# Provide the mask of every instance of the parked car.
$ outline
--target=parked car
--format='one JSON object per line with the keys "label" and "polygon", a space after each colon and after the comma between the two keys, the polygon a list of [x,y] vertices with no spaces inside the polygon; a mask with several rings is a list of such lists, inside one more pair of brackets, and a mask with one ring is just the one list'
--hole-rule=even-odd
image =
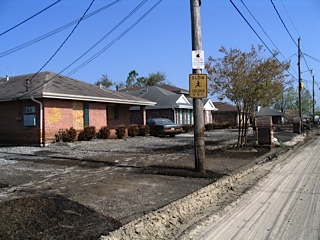
{"label": "parked car", "polygon": [[151,119],[148,119],[146,123],[150,128],[150,135],[159,136],[163,136],[168,135],[172,137],[173,137],[178,134],[182,133],[183,130],[181,125],[180,124],[176,124],[169,119],[165,118],[155,118]]}

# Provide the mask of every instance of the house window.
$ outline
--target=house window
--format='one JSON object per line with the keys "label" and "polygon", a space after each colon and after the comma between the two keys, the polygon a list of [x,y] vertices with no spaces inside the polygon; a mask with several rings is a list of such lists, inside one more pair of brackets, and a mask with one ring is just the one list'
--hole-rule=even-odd
{"label": "house window", "polygon": [[119,105],[108,105],[107,108],[107,120],[112,120],[119,119],[119,114],[120,110]]}

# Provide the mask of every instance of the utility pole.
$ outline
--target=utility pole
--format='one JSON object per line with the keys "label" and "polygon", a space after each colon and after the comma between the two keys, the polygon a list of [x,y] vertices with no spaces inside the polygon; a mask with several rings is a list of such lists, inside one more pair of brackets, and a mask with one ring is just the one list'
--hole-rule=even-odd
{"label": "utility pole", "polygon": [[[197,172],[205,173],[206,169],[205,168],[205,152],[204,129],[203,105],[202,98],[193,98],[193,105],[194,127],[194,137],[195,159],[195,168]],[[200,15],[200,10],[201,0],[190,0],[191,19],[192,37],[192,50],[194,51],[198,50],[202,50],[201,28]],[[194,69],[193,67],[192,72],[194,74],[201,74],[203,69]]]}
{"label": "utility pole", "polygon": [[302,91],[301,84],[301,70],[300,61],[301,57],[300,42],[300,36],[298,39],[298,72],[299,88],[298,86],[299,94],[299,113],[300,121],[302,121],[302,114],[301,97],[301,89]]}
{"label": "utility pole", "polygon": [[315,82],[314,77],[314,71],[312,68],[311,73],[312,71],[313,85],[313,124],[315,124],[315,95],[314,86]]}

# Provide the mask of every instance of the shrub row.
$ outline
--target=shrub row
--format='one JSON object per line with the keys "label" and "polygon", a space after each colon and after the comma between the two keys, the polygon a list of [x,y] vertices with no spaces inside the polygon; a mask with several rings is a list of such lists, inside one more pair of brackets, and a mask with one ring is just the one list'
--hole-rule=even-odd
{"label": "shrub row", "polygon": [[[75,140],[82,141],[89,141],[95,138],[100,139],[106,139],[110,137],[111,132],[107,125],[100,128],[98,132],[96,132],[96,130],[94,126],[87,126],[80,132],[79,133],[77,138],[77,131],[73,128],[62,130],[64,129],[60,129],[56,135],[55,133],[56,139],[56,141],[63,142],[74,142]],[[133,137],[138,136],[136,135],[142,136],[146,136],[149,134],[150,130],[149,126],[145,125],[140,126],[140,127],[136,124],[131,124],[128,128],[128,136]],[[115,130],[117,131],[115,133],[118,139],[122,139],[125,135],[127,129],[125,125],[118,125]]]}
{"label": "shrub row", "polygon": [[[72,142],[76,140],[81,141],[89,141],[95,138],[100,139],[106,139],[110,137],[111,132],[107,125],[100,128],[97,133],[94,126],[87,126],[77,135],[77,131],[73,128],[63,130],[59,130],[59,131],[56,135],[56,141],[65,142]],[[149,134],[150,130],[149,126],[146,125],[130,124],[127,129],[125,125],[119,125],[115,128],[116,132],[115,133],[118,139],[122,139],[125,135],[128,129],[128,136],[132,137],[139,136],[146,136]],[[205,130],[208,131],[215,129],[221,129],[228,128],[232,125],[227,122],[222,123],[210,123],[205,125]],[[188,132],[193,131],[193,125],[189,124],[183,124],[182,127],[184,132]]]}
{"label": "shrub row", "polygon": [[205,130],[208,131],[216,129],[226,129],[231,127],[231,124],[228,122],[219,123],[213,122],[215,123],[211,123],[205,124]]}

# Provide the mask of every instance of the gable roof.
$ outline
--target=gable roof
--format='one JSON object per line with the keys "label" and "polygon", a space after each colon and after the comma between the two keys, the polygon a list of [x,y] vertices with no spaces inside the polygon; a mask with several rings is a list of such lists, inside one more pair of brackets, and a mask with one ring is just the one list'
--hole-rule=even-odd
{"label": "gable roof", "polygon": [[257,113],[257,116],[284,116],[284,113],[277,111],[276,111],[272,109],[267,107],[263,107],[262,109],[261,107]]}
{"label": "gable roof", "polygon": [[222,102],[213,102],[213,103],[217,108],[218,109],[217,112],[237,112],[237,108],[234,106],[230,104]]}
{"label": "gable roof", "polygon": [[[51,72],[41,72],[37,74],[28,74],[12,77],[10,77],[8,81],[4,78],[0,80],[0,101],[11,101],[17,99],[30,99],[32,95],[35,98],[48,98],[61,99],[76,100],[102,102],[117,103],[132,105],[142,105],[151,106],[156,104],[148,100],[133,96],[123,93],[114,91],[81,81],[75,79]],[[26,83],[26,79],[31,79],[27,85]]]}
{"label": "gable roof", "polygon": [[[140,97],[148,100],[157,103],[154,108],[170,108],[174,107],[181,108],[192,108],[192,103],[190,103],[186,97],[182,94],[177,94],[175,93],[162,88],[161,86],[148,86],[150,87],[142,88],[137,89],[139,90],[134,90],[128,89],[127,94],[129,94],[133,96]],[[151,108],[153,107],[149,107],[149,109]]]}
{"label": "gable roof", "polygon": [[209,98],[205,98],[204,100],[203,98],[203,109],[206,110],[216,111],[218,110],[211,100]]}
{"label": "gable roof", "polygon": [[[161,84],[163,85],[158,85],[156,86],[166,90],[174,93],[179,94],[189,95],[189,91],[185,89],[184,89],[174,86],[167,84]],[[141,87],[127,88],[119,90],[121,92],[128,92],[141,90],[145,90],[147,88],[154,87],[152,86],[147,86],[145,87]]]}

